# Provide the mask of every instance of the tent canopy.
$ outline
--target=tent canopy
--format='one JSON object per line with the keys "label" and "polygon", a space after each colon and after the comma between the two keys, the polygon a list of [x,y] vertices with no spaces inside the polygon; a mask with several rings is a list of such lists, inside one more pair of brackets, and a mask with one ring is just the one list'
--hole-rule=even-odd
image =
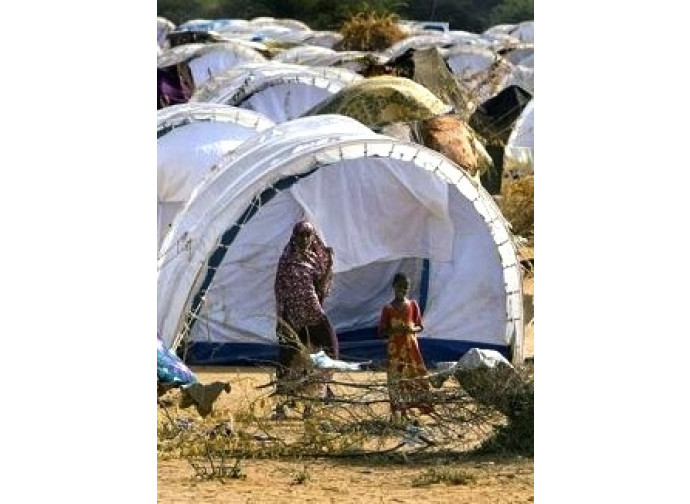
{"label": "tent canopy", "polygon": [[521,359],[523,333],[521,275],[514,246],[506,223],[489,194],[472,182],[465,172],[435,151],[380,135],[348,117],[325,115],[298,119],[280,124],[245,141],[195,192],[163,243],[158,272],[158,324],[166,344],[175,348],[184,336],[188,343],[190,363],[273,363],[277,354],[273,284],[277,261],[295,222],[304,216],[313,222],[326,243],[335,249],[334,289],[325,306],[341,342],[341,357],[346,360],[382,360],[385,356],[385,343],[375,336],[381,307],[392,298],[391,279],[400,270],[412,277],[413,294],[423,308],[425,327],[419,342],[429,363],[455,360],[471,347],[495,349],[510,357]]}
{"label": "tent canopy", "polygon": [[306,111],[332,96],[351,83],[363,80],[361,76],[352,71],[342,68],[307,67],[300,65],[277,63],[263,65],[249,65],[224,74],[194,94],[190,100],[222,103],[260,112],[276,123],[280,123],[300,116]]}

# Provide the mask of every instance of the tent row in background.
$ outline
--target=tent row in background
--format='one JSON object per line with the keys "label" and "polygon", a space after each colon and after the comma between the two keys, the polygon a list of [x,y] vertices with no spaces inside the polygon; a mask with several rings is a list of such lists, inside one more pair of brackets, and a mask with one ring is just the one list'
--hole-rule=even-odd
{"label": "tent row in background", "polygon": [[274,44],[286,44],[284,37],[274,35],[270,38],[261,31],[229,29],[205,39],[197,37],[190,39],[203,41],[170,46],[159,42],[158,68],[160,73],[171,75],[176,71],[186,87],[187,99],[200,86],[212,77],[221,77],[224,71],[241,63],[254,63],[270,61],[313,67],[332,67],[345,68],[367,76],[391,64],[408,52],[432,47],[437,49],[468,98],[467,111],[472,112],[473,108],[512,84],[518,85],[532,93],[534,89],[534,40],[527,42],[504,33],[499,37],[500,32],[488,31],[484,34],[457,33],[437,34],[413,34],[383,51],[337,51],[331,48],[313,44],[290,42],[290,47],[281,47]]}

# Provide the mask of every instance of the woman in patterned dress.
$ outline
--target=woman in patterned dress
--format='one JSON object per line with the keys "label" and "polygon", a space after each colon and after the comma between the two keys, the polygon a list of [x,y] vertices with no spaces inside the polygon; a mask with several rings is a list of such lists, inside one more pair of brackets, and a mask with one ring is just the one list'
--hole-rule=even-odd
{"label": "woman in patterned dress", "polygon": [[[278,388],[277,393],[299,393],[305,390],[295,386],[295,382],[306,375],[311,363],[304,350],[312,353],[322,350],[333,359],[338,359],[338,342],[333,328],[323,308],[323,303],[330,290],[332,279],[333,250],[325,245],[318,235],[313,225],[302,219],[293,228],[292,235],[279,260],[274,286],[276,299],[277,331],[279,346],[277,375]],[[319,387],[322,394],[329,395],[331,390],[327,387]]]}

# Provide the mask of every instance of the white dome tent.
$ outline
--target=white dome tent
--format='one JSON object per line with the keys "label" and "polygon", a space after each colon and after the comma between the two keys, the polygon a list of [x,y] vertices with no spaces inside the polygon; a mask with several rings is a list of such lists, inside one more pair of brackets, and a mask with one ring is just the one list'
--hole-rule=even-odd
{"label": "white dome tent", "polygon": [[267,62],[266,58],[257,51],[241,43],[229,41],[228,42],[198,43],[180,45],[164,50],[158,58],[158,68],[163,68],[175,64],[184,63],[189,67],[195,88],[201,85],[213,76],[242,63],[254,63]]}
{"label": "white dome tent", "polygon": [[504,149],[504,172],[516,177],[534,174],[534,98],[526,106],[516,121]]}
{"label": "white dome tent", "polygon": [[273,62],[265,65],[247,65],[244,70],[230,71],[231,78],[222,75],[192,95],[190,101],[196,102],[200,101],[222,103],[259,112],[268,117],[276,123],[281,123],[298,117],[315,106],[338,92],[349,84],[364,79],[360,75],[344,68],[330,68],[312,67]]}
{"label": "white dome tent", "polygon": [[157,144],[158,183],[157,188],[158,244],[159,248],[163,239],[174,219],[189,199],[194,189],[221,158],[234,150],[249,137],[274,125],[273,121],[258,113],[225,105],[200,103],[172,105],[158,111]]}
{"label": "white dome tent", "polygon": [[278,258],[295,222],[304,215],[313,223],[327,244],[335,249],[334,288],[325,305],[340,340],[341,358],[383,360],[386,344],[375,334],[381,307],[391,298],[391,277],[400,270],[411,276],[414,295],[423,309],[425,330],[420,336],[420,345],[428,363],[456,360],[472,347],[494,349],[521,362],[523,333],[521,270],[507,224],[489,194],[472,182],[463,170],[438,153],[424,147],[377,134],[351,118],[336,115],[309,116],[280,124],[246,141],[201,184],[175,222],[162,247],[165,251],[158,263],[158,327],[167,346],[174,349],[185,339],[188,362],[200,364],[238,364],[276,362],[274,279]]}

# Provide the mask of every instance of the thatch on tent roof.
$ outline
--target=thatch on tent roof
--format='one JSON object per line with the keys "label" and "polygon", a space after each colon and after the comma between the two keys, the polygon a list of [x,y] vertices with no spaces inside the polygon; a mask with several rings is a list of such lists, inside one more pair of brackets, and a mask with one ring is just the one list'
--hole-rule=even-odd
{"label": "thatch on tent roof", "polygon": [[451,106],[442,101],[426,88],[410,79],[393,76],[375,76],[353,83],[304,114],[305,115],[339,114],[353,118],[373,129],[392,123],[422,120],[449,113],[453,110]]}

